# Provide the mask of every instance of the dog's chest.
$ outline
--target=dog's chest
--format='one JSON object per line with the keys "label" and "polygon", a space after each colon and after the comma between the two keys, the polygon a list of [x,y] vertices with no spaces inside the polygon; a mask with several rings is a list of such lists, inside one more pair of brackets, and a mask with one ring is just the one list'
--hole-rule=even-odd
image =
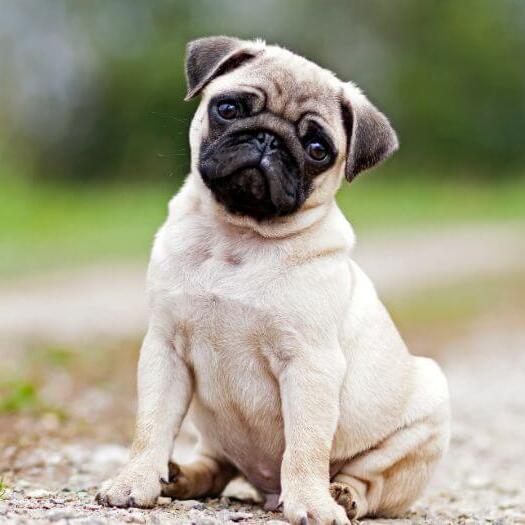
{"label": "dog's chest", "polygon": [[275,321],[279,301],[277,297],[272,298],[272,292],[282,272],[275,260],[247,248],[234,248],[209,243],[204,246],[194,246],[180,255],[176,267],[180,269],[176,278],[172,281],[169,292],[169,306],[174,325],[175,342],[176,350],[182,357],[191,361],[200,358],[202,353],[211,352],[216,359],[234,358],[242,348],[243,357],[247,358],[246,352],[259,350],[261,345],[268,343],[267,327]]}

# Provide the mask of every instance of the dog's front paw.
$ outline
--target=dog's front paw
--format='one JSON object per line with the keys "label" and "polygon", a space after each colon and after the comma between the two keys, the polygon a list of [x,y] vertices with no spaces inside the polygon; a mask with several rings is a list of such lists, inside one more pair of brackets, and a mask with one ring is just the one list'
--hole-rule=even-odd
{"label": "dog's front paw", "polygon": [[286,518],[292,525],[308,525],[312,524],[321,525],[349,525],[350,521],[344,509],[334,501],[330,494],[316,497],[309,496],[307,497],[289,497],[284,499],[283,511]]}
{"label": "dog's front paw", "polygon": [[101,488],[95,499],[100,504],[105,506],[150,508],[154,506],[158,497],[161,492],[161,476],[157,469],[149,465],[141,464],[129,465],[115,478],[106,481]]}

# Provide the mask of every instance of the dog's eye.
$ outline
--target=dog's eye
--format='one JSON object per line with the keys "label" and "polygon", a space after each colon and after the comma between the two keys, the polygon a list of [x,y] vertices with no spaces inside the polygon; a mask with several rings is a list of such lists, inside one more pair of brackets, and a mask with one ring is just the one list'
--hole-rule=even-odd
{"label": "dog's eye", "polygon": [[224,102],[219,102],[217,107],[217,111],[220,117],[227,120],[231,120],[237,118],[240,114],[240,109],[238,105],[233,101],[222,101]]}
{"label": "dog's eye", "polygon": [[313,140],[306,145],[306,151],[310,158],[318,162],[325,160],[328,155],[328,150],[326,146],[322,142],[318,140]]}

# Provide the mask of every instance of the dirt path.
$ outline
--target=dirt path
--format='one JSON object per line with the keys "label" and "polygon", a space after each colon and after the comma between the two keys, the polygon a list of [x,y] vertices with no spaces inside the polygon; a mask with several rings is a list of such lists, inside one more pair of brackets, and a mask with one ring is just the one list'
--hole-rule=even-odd
{"label": "dirt path", "polygon": [[[60,343],[76,342],[79,337],[120,339],[144,331],[146,316],[144,285],[146,263],[138,265],[128,264],[98,266],[67,273],[34,277],[9,283],[0,283],[0,333],[4,341],[16,341],[30,336]],[[523,268],[525,257],[525,224],[454,228],[440,231],[404,232],[376,237],[368,236],[358,240],[354,256],[373,280],[381,294],[405,292],[447,280],[479,275],[488,276]]]}

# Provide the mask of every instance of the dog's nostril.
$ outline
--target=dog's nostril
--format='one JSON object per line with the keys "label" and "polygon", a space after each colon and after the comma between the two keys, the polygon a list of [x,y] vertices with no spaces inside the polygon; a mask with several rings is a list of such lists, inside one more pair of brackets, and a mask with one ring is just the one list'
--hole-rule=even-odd
{"label": "dog's nostril", "polygon": [[256,140],[260,146],[265,146],[269,149],[272,150],[276,149],[280,146],[280,142],[278,138],[274,135],[268,132],[261,131],[256,134]]}

